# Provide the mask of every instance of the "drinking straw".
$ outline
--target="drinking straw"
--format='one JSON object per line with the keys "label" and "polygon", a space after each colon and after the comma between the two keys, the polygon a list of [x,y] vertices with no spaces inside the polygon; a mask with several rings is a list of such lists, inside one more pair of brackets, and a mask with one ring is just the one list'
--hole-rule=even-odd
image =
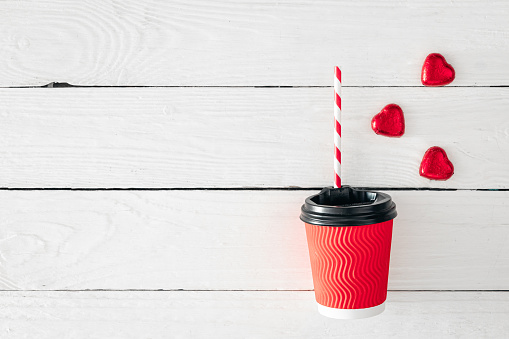
{"label": "drinking straw", "polygon": [[335,150],[334,169],[335,175],[334,186],[337,188],[341,187],[341,123],[340,125],[341,117],[341,71],[339,67],[335,66],[334,89],[334,103],[335,101],[334,110],[335,125],[334,140]]}

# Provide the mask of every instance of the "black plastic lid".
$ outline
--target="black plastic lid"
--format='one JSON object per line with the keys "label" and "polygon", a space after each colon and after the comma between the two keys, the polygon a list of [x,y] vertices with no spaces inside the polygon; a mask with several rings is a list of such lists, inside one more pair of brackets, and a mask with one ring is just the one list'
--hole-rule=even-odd
{"label": "black plastic lid", "polygon": [[378,223],[393,219],[397,216],[396,206],[389,195],[385,193],[362,190],[345,186],[340,188],[325,187],[320,193],[311,196],[307,198],[302,206],[300,219],[306,223],[323,226],[357,226]]}

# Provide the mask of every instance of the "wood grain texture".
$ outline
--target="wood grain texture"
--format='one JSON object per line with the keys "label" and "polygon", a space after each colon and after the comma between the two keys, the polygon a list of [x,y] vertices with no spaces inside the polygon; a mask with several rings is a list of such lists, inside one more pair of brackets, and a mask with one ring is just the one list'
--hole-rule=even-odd
{"label": "wood grain texture", "polygon": [[[145,88],[0,89],[0,187],[164,188],[319,187],[332,184],[332,71],[334,64],[343,68],[343,183],[355,186],[509,189],[509,169],[509,89],[491,86],[509,86],[509,2],[497,1],[319,1],[87,0],[0,0],[0,87],[41,86],[54,81],[86,86],[150,86]],[[267,191],[0,191],[0,338],[286,338],[372,337],[377,338],[504,338],[509,331],[508,191],[389,191],[399,207],[394,230],[389,290],[442,290],[437,292],[389,292],[386,313],[374,318],[350,323],[323,318],[316,311],[303,223],[298,218],[301,203],[312,191],[271,190]],[[441,52],[456,69],[455,87],[423,88],[420,83],[420,69],[426,54]],[[433,145],[445,148],[457,171],[450,181],[434,182],[419,177],[417,171],[424,150]],[[406,133],[400,140],[376,136],[369,127],[371,117],[391,101],[403,107],[407,123]],[[497,292],[447,292],[443,290],[501,290]],[[304,88],[259,88],[255,86],[295,86]]]}
{"label": "wood grain texture", "polygon": [[340,321],[323,317],[316,310],[313,292],[110,292],[0,292],[0,330],[3,338],[77,338],[208,338],[212,337],[231,338],[336,338],[340,337],[357,338],[504,338],[509,330],[509,292],[389,292],[386,310],[380,315],[372,318],[354,321]]}
{"label": "wood grain texture", "polygon": [[[304,226],[299,219],[301,203],[314,191],[242,191],[0,191],[0,202],[4,209],[0,217],[0,289],[17,290],[135,289],[262,290],[308,290],[313,288]],[[399,213],[395,221],[389,283],[390,290],[483,290],[506,290],[509,285],[509,238],[507,215],[509,192],[457,191],[390,191]]]}
{"label": "wood grain texture", "polygon": [[[0,89],[0,187],[285,187],[289,186],[318,187],[333,184],[333,137],[332,88],[200,88],[126,88],[120,89],[65,88],[61,89]],[[345,88],[344,92],[343,117],[343,182],[352,186],[377,187],[509,188],[509,121],[506,116],[509,106],[509,88]],[[445,148],[457,171],[450,180],[443,182],[429,180],[418,176],[419,164],[426,149],[435,145]],[[370,119],[391,101],[397,103],[404,109],[407,127],[403,138],[388,138],[374,134],[370,127]]]}
{"label": "wood grain texture", "polygon": [[420,85],[420,71],[424,58],[431,52],[441,52],[455,68],[457,75],[454,86],[509,85],[509,28],[508,21],[509,3],[502,1],[390,1],[303,1],[297,2],[249,1],[178,1],[136,0],[50,1],[10,0],[0,2],[2,17],[0,24],[0,86],[27,86],[44,85],[50,82],[66,82],[76,85],[170,85],[174,86],[273,85],[331,86],[333,65],[340,64],[344,71],[344,85],[367,86]]}

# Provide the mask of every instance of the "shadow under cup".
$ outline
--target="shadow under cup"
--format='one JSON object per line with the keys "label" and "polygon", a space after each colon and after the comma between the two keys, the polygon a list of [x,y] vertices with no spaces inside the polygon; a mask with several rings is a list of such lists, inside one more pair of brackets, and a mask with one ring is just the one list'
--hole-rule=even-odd
{"label": "shadow under cup", "polygon": [[306,232],[311,264],[315,294],[319,312],[325,316],[341,319],[352,319],[370,317],[383,312],[386,301],[393,220],[396,216],[396,206],[388,194],[345,187],[339,188],[325,188],[318,194],[308,197],[302,207],[301,219],[305,222]]}

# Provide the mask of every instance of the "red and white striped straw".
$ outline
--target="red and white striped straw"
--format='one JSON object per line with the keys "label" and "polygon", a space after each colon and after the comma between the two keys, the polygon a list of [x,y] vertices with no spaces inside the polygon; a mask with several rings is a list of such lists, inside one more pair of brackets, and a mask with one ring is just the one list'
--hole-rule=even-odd
{"label": "red and white striped straw", "polygon": [[335,177],[334,182],[334,186],[337,188],[341,187],[341,123],[340,125],[341,119],[341,71],[336,65],[335,69],[334,86],[334,103],[335,101],[334,110],[335,125],[334,140],[335,152],[334,167]]}

